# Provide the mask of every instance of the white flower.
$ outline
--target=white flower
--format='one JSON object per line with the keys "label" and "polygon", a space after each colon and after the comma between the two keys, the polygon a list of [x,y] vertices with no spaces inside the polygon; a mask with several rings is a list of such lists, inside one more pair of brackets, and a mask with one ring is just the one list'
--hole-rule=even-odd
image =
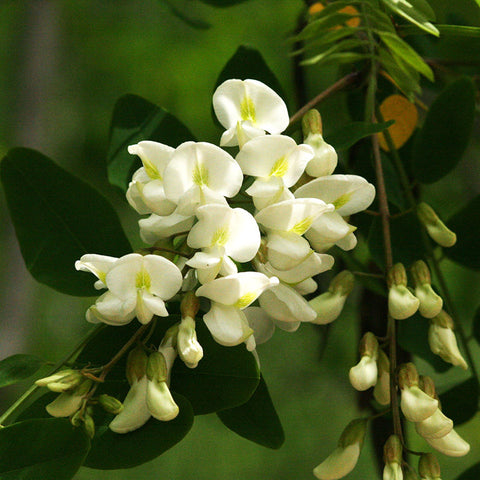
{"label": "white flower", "polygon": [[314,157],[309,162],[306,167],[306,173],[313,177],[319,177],[331,175],[337,166],[338,156],[333,146],[325,142],[321,133],[309,133],[305,139],[304,142],[312,147],[314,151]]}
{"label": "white flower", "polygon": [[358,364],[351,368],[349,372],[349,376],[350,382],[355,389],[359,391],[363,391],[375,385],[377,381],[377,376],[378,372],[376,358],[366,355],[361,358]]}
{"label": "white flower", "polygon": [[182,283],[182,275],[177,266],[163,257],[155,255],[142,255],[133,253],[120,258],[109,271],[106,276],[105,282],[109,291],[102,295],[87,313],[87,319],[101,321],[108,324],[117,325],[128,323],[136,316],[141,323],[148,323],[154,315],[168,316],[164,301],[174,296],[180,288]]}
{"label": "white flower", "polygon": [[389,313],[395,320],[402,320],[410,317],[418,310],[420,302],[405,285],[392,285],[388,293],[388,305]]}
{"label": "white flower", "polygon": [[226,205],[210,204],[198,208],[197,212],[198,222],[194,225],[189,234],[187,240],[188,245],[193,248],[202,248],[206,251],[196,253],[193,258],[189,260],[186,264],[197,269],[198,277],[201,283],[205,283],[215,278],[219,273],[224,276],[237,273],[237,268],[233,260],[243,263],[251,260],[257,252],[260,245],[260,234],[257,223],[251,214],[240,208],[232,209]]}
{"label": "white flower", "polygon": [[168,215],[173,212],[176,205],[165,197],[163,182],[163,173],[174,152],[174,148],[157,142],[149,141],[142,141],[137,144],[128,146],[128,152],[139,156],[144,166],[135,172],[129,185],[126,196],[129,203],[139,214],[155,213],[159,215]]}
{"label": "white flower", "polygon": [[195,218],[193,215],[187,216],[179,214],[178,209],[169,215],[165,216],[161,216],[154,214],[151,215],[147,218],[139,220],[140,231],[140,235],[143,241],[148,244],[153,244],[161,239],[167,238],[178,233],[188,231],[193,225]]}
{"label": "white flower", "polygon": [[354,175],[332,175],[330,176],[320,177],[302,186],[295,191],[295,198],[316,198],[322,200],[326,203],[334,205],[335,211],[329,212],[316,219],[306,236],[316,251],[323,251],[349,236],[348,241],[339,243],[340,248],[352,249],[357,241],[350,236],[355,228],[350,226],[343,218],[364,210],[371,204],[375,196],[375,188],[362,177]]}
{"label": "white flower", "polygon": [[97,289],[101,289],[106,288],[105,281],[107,273],[118,259],[118,258],[109,256],[94,254],[86,254],[81,257],[81,259],[75,262],[75,266],[76,270],[89,272],[94,274],[99,280],[93,285]]}
{"label": "white flower", "polygon": [[[196,295],[206,297],[211,300],[211,308],[203,317],[206,325],[217,342],[226,346],[235,346],[247,340],[253,333],[242,310],[247,307],[260,296],[263,291],[280,283],[276,277],[269,278],[259,272],[244,272],[218,278],[203,285],[196,291]],[[255,348],[250,342],[250,347]]]}
{"label": "white flower", "polygon": [[409,387],[405,386],[401,390],[401,400],[400,404],[402,412],[409,421],[414,422],[421,422],[434,414],[438,407],[438,401],[428,395],[419,388],[418,385],[413,385]]}
{"label": "white flower", "polygon": [[58,417],[67,417],[72,415],[82,407],[85,397],[92,385],[92,381],[88,379],[84,379],[83,382],[71,391],[66,391],[58,395],[56,399],[46,406],[46,410],[51,416]]}
{"label": "white flower", "polygon": [[342,478],[352,471],[356,465],[362,448],[365,435],[367,422],[364,420],[354,420],[346,427],[341,436],[337,447],[326,459],[313,470],[313,474],[320,480],[336,480]]}
{"label": "white flower", "polygon": [[191,368],[195,368],[203,357],[203,349],[199,342],[198,343],[195,327],[195,320],[192,318],[187,316],[182,318],[179,327],[177,339],[177,350],[180,357],[187,367]]}
{"label": "white flower", "polygon": [[418,434],[425,438],[434,439],[443,437],[451,431],[453,427],[453,421],[444,415],[439,407],[438,409],[429,417],[422,421],[415,423],[415,428]]}
{"label": "white flower", "polygon": [[226,129],[221,138],[220,145],[227,146],[243,145],[249,140],[257,136],[264,135],[266,131],[272,134],[277,134],[285,130],[289,123],[288,111],[284,102],[272,89],[259,81],[250,79],[245,80],[231,79],[221,84],[216,90],[213,96],[213,107],[218,120]]}
{"label": "white flower", "polygon": [[238,193],[243,181],[243,174],[238,164],[229,154],[213,144],[202,142],[197,143],[189,141],[182,144],[176,149],[164,172],[164,188],[167,199],[178,205],[177,213],[184,216],[189,216],[194,214],[198,206],[210,203],[226,203],[225,197],[233,197]]}
{"label": "white flower", "polygon": [[445,361],[455,366],[459,366],[465,370],[469,367],[460,352],[457,343],[454,331],[450,328],[445,328],[441,325],[435,322],[434,318],[430,323],[428,338],[430,348],[433,353],[440,356]]}
{"label": "white flower", "polygon": [[311,147],[304,144],[298,146],[292,138],[280,135],[269,135],[255,138],[248,142],[237,155],[236,159],[244,173],[258,178],[245,192],[253,197],[256,208],[263,208],[269,204],[278,202],[286,198],[281,197],[294,197],[285,192],[296,183],[304,171],[307,163],[313,156],[313,151]]}
{"label": "white flower", "polygon": [[470,447],[469,443],[464,440],[453,428],[448,434],[440,438],[426,438],[427,443],[438,451],[448,456],[456,457],[460,457],[466,455],[470,451]]}

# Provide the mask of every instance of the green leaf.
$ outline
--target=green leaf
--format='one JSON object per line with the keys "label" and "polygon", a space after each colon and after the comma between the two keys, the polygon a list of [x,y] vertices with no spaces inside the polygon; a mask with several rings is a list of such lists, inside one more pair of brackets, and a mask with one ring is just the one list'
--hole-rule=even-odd
{"label": "green leaf", "polygon": [[135,144],[143,140],[152,140],[175,147],[186,141],[194,140],[193,134],[177,119],[162,108],[137,95],[128,94],[119,98],[115,105],[111,122],[109,144],[107,159],[108,176],[110,183],[126,191],[134,171],[141,166],[140,160],[136,156],[129,154],[127,149],[129,145]]}
{"label": "green leaf", "polygon": [[162,0],[166,4],[173,15],[180,19],[188,25],[194,28],[201,30],[205,30],[211,28],[211,24],[201,19],[191,17],[185,13],[185,9],[179,8],[173,4],[168,0]]}
{"label": "green leaf", "polygon": [[92,446],[90,452],[85,461],[85,466],[92,468],[105,470],[126,468],[130,468],[147,462],[157,457],[181,441],[190,430],[193,424],[193,412],[190,404],[184,397],[174,394],[174,399],[180,410],[176,418],[167,422],[162,422],[152,418],[140,429],[124,434],[118,434],[111,431],[108,426],[114,415],[104,415],[104,419],[100,425],[96,422],[96,434],[92,441]]}
{"label": "green leaf", "polygon": [[310,23],[298,34],[291,39],[295,41],[300,41],[307,40],[311,38],[317,38],[326,33],[330,29],[339,25],[342,25],[349,20],[352,19],[352,15],[345,13],[331,13],[330,15],[324,16],[315,20]]}
{"label": "green leaf", "polygon": [[247,0],[199,0],[203,3],[217,7],[229,7],[238,4],[242,3]]}
{"label": "green leaf", "polygon": [[475,415],[478,410],[479,398],[479,386],[476,378],[472,377],[440,395],[440,399],[443,413],[448,417],[452,419],[456,427],[457,426],[469,420]]}
{"label": "green leaf", "polygon": [[398,328],[398,342],[402,349],[408,352],[418,356],[429,363],[437,372],[444,372],[452,367],[450,364],[445,362],[439,357],[431,352],[428,341],[429,320],[422,317],[420,314],[416,313],[415,315],[407,319],[403,320],[397,322]]}
{"label": "green leaf", "polygon": [[475,108],[475,90],[472,80],[468,78],[460,78],[452,83],[439,95],[431,106],[422,127],[417,135],[413,150],[413,174],[421,183],[433,183],[445,176],[458,164],[466,149],[472,132]]}
{"label": "green leaf", "polygon": [[478,213],[480,210],[480,194],[473,199],[466,206],[452,217],[446,223],[449,228],[457,234],[457,242],[453,247],[444,249],[445,254],[452,260],[468,268],[476,270],[480,270],[480,226],[478,221],[474,220],[478,218]]}
{"label": "green leaf", "polygon": [[40,369],[45,363],[44,361],[35,356],[23,354],[16,354],[0,361],[0,387],[2,387],[19,382],[28,378]]}
{"label": "green leaf", "polygon": [[3,183],[10,212],[26,266],[36,280],[64,293],[81,296],[90,296],[97,295],[98,291],[94,289],[92,276],[75,271],[74,264],[83,254],[92,253],[115,256],[120,256],[131,252],[131,247],[124,233],[115,211],[103,196],[90,186],[59,167],[48,158],[34,150],[23,148],[16,148],[9,151],[0,166],[0,175]]}
{"label": "green leaf", "polygon": [[411,4],[415,2],[409,2],[406,0],[382,0],[385,6],[395,13],[401,16],[421,29],[435,36],[439,36],[439,32],[435,26],[429,22],[428,15],[425,15],[425,8],[418,8],[418,1],[417,4],[417,9]]}
{"label": "green leaf", "polygon": [[480,479],[480,463],[477,463],[464,472],[458,477],[457,476],[456,480],[478,480],[479,477]]}
{"label": "green leaf", "polygon": [[246,45],[241,45],[236,51],[234,55],[229,59],[220,73],[215,84],[215,88],[228,79],[254,79],[263,82],[275,91],[279,95],[283,98],[285,98],[283,90],[278,80],[258,50]]}
{"label": "green leaf", "polygon": [[277,449],[281,447],[285,439],[284,432],[278,416],[276,412],[265,382],[262,376],[256,390],[248,401],[238,407],[217,412],[218,417],[232,431],[245,438],[268,448]]}
{"label": "green leaf", "polygon": [[436,25],[443,37],[448,35],[461,37],[476,38],[480,38],[480,27],[469,26],[461,25]]}
{"label": "green leaf", "polygon": [[[394,263],[401,262],[407,266],[417,260],[425,257],[426,253],[421,234],[421,226],[416,215],[412,212],[391,219],[390,225],[392,245],[392,251]],[[384,266],[384,253],[382,223],[380,217],[375,217],[372,223],[368,238],[369,250],[374,261],[380,266]]]}
{"label": "green leaf", "polygon": [[[334,44],[331,46],[325,49],[320,53],[314,56],[300,62],[300,65],[309,65],[323,63],[327,61],[333,63],[332,57],[335,58],[334,56],[335,52],[343,51],[357,48],[367,44],[368,42],[354,38],[350,38]],[[354,52],[344,52],[351,56],[348,58],[365,58],[365,54],[361,54]]]}
{"label": "green leaf", "polygon": [[89,449],[90,443],[88,438],[81,428],[74,428],[67,419],[51,418],[29,420],[9,426],[0,430],[0,479],[5,480],[41,480],[45,479],[68,480],[72,478],[82,464]]}
{"label": "green leaf", "polygon": [[[434,21],[436,20],[436,16],[434,11],[430,5],[429,4],[427,0],[409,0],[410,4],[418,11],[428,20]],[[438,25],[435,26],[438,28]]]}
{"label": "green leaf", "polygon": [[473,330],[472,334],[476,341],[480,344],[480,306],[479,306],[476,311],[473,321]]}
{"label": "green leaf", "polygon": [[296,51],[292,52],[292,55],[294,55],[330,44],[342,39],[346,37],[352,36],[354,33],[358,33],[358,27],[343,27],[343,28],[335,30],[328,31],[320,36],[315,38],[313,41],[306,43],[303,47]]}
{"label": "green leaf", "polygon": [[344,150],[349,148],[363,138],[385,130],[395,122],[391,120],[387,122],[381,123],[360,122],[360,121],[350,123],[343,126],[326,136],[326,140],[334,146],[336,150]]}
{"label": "green leaf", "polygon": [[[223,409],[234,407],[246,402],[255,390],[259,381],[259,372],[253,355],[242,345],[234,347],[224,347],[215,342],[203,322],[198,321],[196,327],[198,340],[204,349],[204,356],[195,369],[187,368],[179,358],[175,361],[171,375],[171,390],[187,398],[192,405],[195,415],[210,413]],[[77,359],[80,366],[91,362],[94,366],[106,364],[139,328],[138,322],[133,322],[126,327],[106,327],[88,343]],[[159,319],[158,324],[149,342],[154,345],[158,345],[169,327],[180,320],[180,316],[172,315],[170,317]],[[126,384],[125,371],[125,356],[108,375],[109,382]]]}
{"label": "green leaf", "polygon": [[434,75],[431,69],[414,49],[399,37],[395,34],[384,32],[378,32],[382,40],[390,50],[393,56],[398,56],[405,62],[432,82],[434,81]]}

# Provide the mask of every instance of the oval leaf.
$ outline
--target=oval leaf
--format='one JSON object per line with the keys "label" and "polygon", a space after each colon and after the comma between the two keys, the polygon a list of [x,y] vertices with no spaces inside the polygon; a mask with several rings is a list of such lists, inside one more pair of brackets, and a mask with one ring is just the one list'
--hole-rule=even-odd
{"label": "oval leaf", "polygon": [[0,387],[2,387],[16,383],[26,379],[39,370],[46,362],[45,362],[37,357],[31,355],[21,354],[16,354],[0,361]]}
{"label": "oval leaf", "polygon": [[193,424],[193,412],[190,403],[183,397],[179,395],[174,395],[174,399],[180,410],[176,418],[167,422],[162,422],[152,418],[142,427],[135,431],[124,434],[118,434],[111,431],[108,426],[114,415],[105,415],[101,424],[96,423],[96,434],[92,441],[91,450],[85,461],[85,466],[92,468],[105,470],[125,468],[129,468],[140,465],[157,457],[181,441],[190,430]]}
{"label": "oval leaf", "polygon": [[269,67],[260,53],[256,49],[242,44],[237,50],[233,56],[228,61],[218,76],[215,88],[228,79],[254,79],[263,82],[275,91],[281,97],[285,100],[285,96],[281,86],[275,75]]}
{"label": "oval leaf", "polygon": [[472,377],[440,395],[440,399],[443,411],[445,415],[452,419],[456,426],[461,424],[469,420],[475,415],[479,408],[479,388],[478,381]]}
{"label": "oval leaf", "polygon": [[0,479],[5,480],[35,480],[44,479],[67,480],[71,479],[82,464],[89,449],[90,442],[82,428],[74,428],[67,419],[50,418],[29,420],[11,425],[0,430]]}
{"label": "oval leaf", "polygon": [[277,449],[281,447],[284,442],[285,438],[284,432],[279,418],[275,409],[263,377],[261,377],[260,381],[255,391],[248,401],[238,407],[217,412],[218,417],[232,431],[245,438],[268,448]]}
{"label": "oval leaf", "polygon": [[326,135],[326,140],[333,145],[336,150],[344,150],[349,148],[363,138],[383,131],[393,124],[395,120],[390,120],[383,123],[373,123],[357,121],[347,124],[333,132]]}
{"label": "oval leaf", "polygon": [[461,264],[466,267],[477,270],[480,270],[480,227],[479,222],[473,220],[477,218],[480,210],[480,194],[459,212],[452,217],[447,223],[448,227],[457,234],[457,242],[453,247],[444,249],[445,254],[452,260]]}
{"label": "oval leaf", "polygon": [[473,82],[468,78],[461,78],[451,84],[439,95],[430,108],[423,126],[417,135],[413,150],[413,172],[416,179],[423,183],[434,183],[449,173],[458,163],[466,150],[471,134],[473,126],[475,106],[475,93]]}
{"label": "oval leaf", "polygon": [[64,293],[80,296],[91,296],[99,294],[94,288],[91,276],[75,271],[74,262],[87,252],[115,256],[120,256],[131,252],[131,247],[124,233],[115,211],[103,196],[90,186],[59,167],[47,157],[34,150],[23,148],[15,148],[8,152],[0,166],[0,174],[5,191],[8,205],[24,260],[28,269],[36,280]]}
{"label": "oval leaf", "polygon": [[136,156],[129,154],[127,149],[129,145],[135,144],[143,140],[150,140],[167,144],[173,148],[186,141],[194,140],[194,136],[186,126],[165,110],[143,98],[132,94],[128,94],[119,98],[115,105],[111,122],[109,144],[107,159],[108,178],[110,183],[126,191],[129,183],[135,170],[141,166],[140,160]]}

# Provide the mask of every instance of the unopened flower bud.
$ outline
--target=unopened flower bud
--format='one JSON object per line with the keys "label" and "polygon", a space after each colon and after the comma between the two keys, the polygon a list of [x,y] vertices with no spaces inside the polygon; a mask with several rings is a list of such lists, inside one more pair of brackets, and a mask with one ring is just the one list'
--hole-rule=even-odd
{"label": "unopened flower bud", "polygon": [[168,421],[173,419],[179,414],[179,408],[175,402],[165,381],[148,380],[147,385],[147,392],[146,399],[147,407],[152,416],[161,421]]}
{"label": "unopened flower bud", "polygon": [[399,438],[395,435],[391,435],[388,439],[384,446],[384,457],[385,465],[383,473],[383,480],[403,480],[403,474],[401,466],[402,460],[402,446]]}
{"label": "unopened flower bud", "polygon": [[310,109],[302,118],[302,129],[304,138],[308,137],[308,135],[313,134],[322,134],[323,130],[322,121],[319,111],[315,109]]}
{"label": "unopened flower bud", "polygon": [[131,385],[140,379],[145,376],[148,358],[143,348],[139,346],[132,350],[129,354],[127,359],[126,372],[126,376],[130,385]]}
{"label": "unopened flower bud", "polygon": [[388,273],[387,280],[389,286],[388,299],[388,307],[390,315],[397,320],[405,319],[411,317],[418,309],[420,302],[407,287],[407,278],[405,269],[402,263],[398,263],[392,267]]}
{"label": "unopened flower bud", "polygon": [[421,389],[423,391],[428,395],[433,398],[436,398],[436,390],[434,382],[432,378],[428,376],[420,375],[419,380],[419,386]]}
{"label": "unopened flower bud", "polygon": [[418,205],[417,214],[420,221],[425,227],[429,236],[438,244],[443,247],[450,247],[456,244],[456,234],[446,227],[446,226],[440,219],[431,206],[423,202]]}
{"label": "unopened flower bud", "polygon": [[329,286],[328,291],[316,297],[308,302],[311,308],[317,313],[317,318],[311,323],[320,324],[328,324],[335,320],[340,314],[344,306],[347,297],[353,289],[354,283],[354,277],[352,273],[345,269],[333,278]]}
{"label": "unopened flower bud", "polygon": [[440,438],[425,438],[428,444],[434,448],[438,451],[448,456],[456,457],[460,457],[466,455],[470,450],[470,446],[453,428],[448,434]]}
{"label": "unopened flower bud", "polygon": [[116,415],[120,413],[124,408],[122,403],[116,398],[106,394],[101,394],[98,399],[98,402],[100,405],[106,412],[111,413]]}
{"label": "unopened flower bud", "polygon": [[361,357],[361,359],[358,364],[350,369],[349,374],[349,378],[352,385],[357,391],[363,391],[375,385],[377,381],[378,372],[377,368],[378,342],[373,333],[368,332],[362,337],[359,348]]}
{"label": "unopened flower bud", "polygon": [[426,453],[421,455],[419,460],[418,469],[419,473],[423,480],[440,480],[441,471],[439,463],[435,455],[431,453]]}
{"label": "unopened flower bud", "polygon": [[419,308],[420,314],[426,318],[431,318],[439,314],[443,306],[443,299],[437,294],[436,294],[431,285],[431,276],[427,264],[421,260],[419,260],[412,265],[411,270],[415,286],[415,296],[419,299],[420,303]]}
{"label": "unopened flower bud", "polygon": [[378,375],[377,381],[374,388],[373,393],[375,400],[381,405],[390,405],[390,362],[386,354],[379,348],[378,353],[377,361]]}
{"label": "unopened flower bud", "polygon": [[79,410],[77,410],[71,417],[70,421],[73,426],[78,427],[82,425],[83,423],[83,410],[81,409]]}
{"label": "unopened flower bud", "polygon": [[353,470],[358,460],[365,436],[367,423],[366,419],[355,419],[344,430],[339,440],[337,448],[320,464],[315,468],[313,472],[316,477],[321,480],[336,480],[342,478]]}
{"label": "unopened flower bud", "polygon": [[430,348],[433,353],[440,356],[445,361],[455,366],[459,366],[465,370],[467,370],[468,366],[459,350],[453,328],[453,321],[449,315],[442,311],[439,315],[431,319],[428,335],[428,339]]}
{"label": "unopened flower bud", "polygon": [[89,438],[92,439],[95,435],[95,424],[93,419],[91,415],[85,412],[83,420],[83,425],[86,433]]}
{"label": "unopened flower bud", "polygon": [[148,359],[146,370],[146,374],[148,379],[152,381],[159,382],[166,382],[168,376],[168,372],[165,357],[161,352],[158,351],[151,354]]}
{"label": "unopened flower bud", "polygon": [[58,417],[69,417],[76,413],[81,407],[84,401],[85,396],[91,388],[93,382],[86,378],[76,389],[62,393],[52,402],[46,406],[46,410],[51,416]]}
{"label": "unopened flower bud", "polygon": [[79,385],[84,378],[79,371],[70,369],[66,369],[56,373],[48,377],[42,378],[37,380],[35,384],[42,387],[46,387],[52,391],[60,393],[74,388]]}
{"label": "unopened flower bud", "polygon": [[420,422],[434,414],[438,407],[438,401],[428,395],[419,388],[419,378],[415,366],[411,363],[401,365],[399,372],[398,379],[401,390],[401,400],[400,405],[403,413],[408,420],[414,422]]}
{"label": "unopened flower bud", "polygon": [[180,310],[181,312],[182,318],[187,317],[194,319],[199,310],[200,304],[199,298],[195,295],[193,291],[188,291],[190,292],[186,292],[182,299],[180,306]]}
{"label": "unopened flower bud", "polygon": [[203,357],[203,351],[202,347],[198,341],[195,328],[195,320],[188,316],[183,318],[182,319],[179,328],[177,340],[177,350],[180,357],[187,367],[191,368],[195,368]]}
{"label": "unopened flower bud", "polygon": [[440,408],[437,408],[433,414],[422,421],[415,423],[415,428],[417,432],[421,436],[426,439],[437,439],[443,437],[449,433],[453,428],[453,421],[444,415]]}

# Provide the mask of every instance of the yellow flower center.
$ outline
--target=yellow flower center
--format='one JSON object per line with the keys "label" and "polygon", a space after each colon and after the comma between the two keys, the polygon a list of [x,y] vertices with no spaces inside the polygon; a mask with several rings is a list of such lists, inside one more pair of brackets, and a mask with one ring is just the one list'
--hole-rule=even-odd
{"label": "yellow flower center", "polygon": [[242,309],[246,307],[256,299],[257,295],[255,292],[249,292],[244,295],[238,299],[238,301],[233,305],[237,308]]}
{"label": "yellow flower center", "polygon": [[311,217],[307,217],[295,224],[289,231],[298,235],[302,235],[309,229],[312,224],[314,219]]}
{"label": "yellow flower center", "polygon": [[207,169],[204,165],[197,162],[195,165],[193,173],[193,182],[197,185],[201,187],[202,186],[208,186],[208,182],[209,174]]}
{"label": "yellow flower center", "polygon": [[334,206],[336,210],[340,208],[349,202],[351,198],[351,193],[345,193],[336,199],[333,203]]}
{"label": "yellow flower center", "polygon": [[151,285],[151,278],[148,272],[143,268],[136,274],[136,280],[135,285],[137,289],[144,289],[148,291],[150,289]]}
{"label": "yellow flower center", "polygon": [[253,124],[256,123],[256,113],[255,106],[251,98],[247,95],[241,100],[240,109],[240,114],[243,121],[251,121]]}
{"label": "yellow flower center", "polygon": [[215,231],[212,237],[211,245],[212,247],[216,245],[219,246],[224,246],[227,242],[229,238],[229,233],[226,227],[221,227]]}
{"label": "yellow flower center", "polygon": [[288,169],[288,161],[285,156],[282,156],[276,161],[271,170],[270,175],[271,176],[279,177],[283,177],[286,173]]}

